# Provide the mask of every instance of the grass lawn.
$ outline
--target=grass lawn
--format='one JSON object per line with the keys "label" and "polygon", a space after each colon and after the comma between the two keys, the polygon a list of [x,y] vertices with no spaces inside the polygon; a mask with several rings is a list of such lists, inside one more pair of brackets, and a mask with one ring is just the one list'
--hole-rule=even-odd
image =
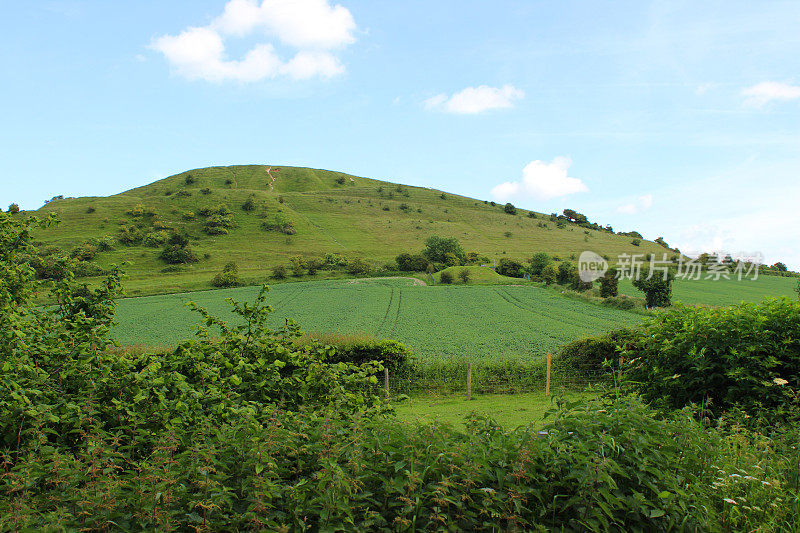
{"label": "grass lawn", "polygon": [[401,420],[411,422],[417,421],[424,422],[440,421],[464,428],[464,418],[471,413],[489,416],[506,429],[514,429],[520,426],[532,424],[535,428],[544,425],[546,411],[555,406],[556,400],[562,397],[573,401],[581,397],[591,397],[590,393],[567,392],[563,394],[555,393],[548,397],[542,392],[511,394],[475,395],[467,402],[465,395],[447,396],[418,396],[396,404],[397,417]]}
{"label": "grass lawn", "polygon": [[[742,302],[760,303],[765,297],[778,297],[785,296],[791,298],[796,298],[797,279],[792,277],[782,277],[761,275],[756,280],[746,279],[740,281],[735,278],[715,280],[711,279],[691,280],[676,279],[672,287],[672,296],[673,302],[718,306],[729,306],[738,304]],[[619,293],[630,296],[641,297],[643,293],[634,288],[630,280],[626,279],[619,282]]]}

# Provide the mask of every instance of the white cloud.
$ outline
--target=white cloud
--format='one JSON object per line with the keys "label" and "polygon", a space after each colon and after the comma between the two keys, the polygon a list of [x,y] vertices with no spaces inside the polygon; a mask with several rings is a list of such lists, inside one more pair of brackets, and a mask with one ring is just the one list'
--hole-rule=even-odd
{"label": "white cloud", "polygon": [[581,192],[588,192],[588,188],[580,179],[568,176],[568,169],[573,161],[566,157],[556,157],[549,163],[539,160],[532,161],[524,167],[522,180],[502,183],[493,188],[491,192],[492,196],[501,201],[506,201],[520,197],[530,197],[545,200]]}
{"label": "white cloud", "polygon": [[695,89],[695,94],[699,96],[704,94],[714,86],[712,83],[705,83],[698,85]]}
{"label": "white cloud", "polygon": [[653,198],[652,194],[647,194],[637,198],[635,202],[631,202],[618,207],[616,212],[632,215],[650,209],[653,204]]}
{"label": "white cloud", "polygon": [[773,100],[786,101],[796,99],[800,99],[800,87],[778,82],[763,82],[747,88],[742,91],[742,95],[746,97],[744,104],[753,107],[761,107]]}
{"label": "white cloud", "polygon": [[[229,80],[249,82],[282,76],[300,80],[316,77],[328,78],[344,73],[344,65],[331,51],[354,42],[355,21],[349,11],[340,5],[331,6],[328,0],[254,0],[230,0],[225,6],[223,14],[204,27],[191,27],[176,35],[166,35],[153,40],[150,47],[164,55],[176,73],[190,79],[200,79],[217,82]],[[247,37],[255,33],[275,40],[280,44],[297,50],[291,59],[283,60],[270,42],[258,42],[239,60],[228,59],[224,40],[229,37]]]}
{"label": "white cloud", "polygon": [[430,110],[439,109],[450,113],[461,114],[476,114],[490,110],[508,108],[513,107],[515,101],[524,98],[524,92],[510,85],[505,85],[499,88],[482,85],[477,87],[468,87],[456,93],[449,97],[444,94],[439,94],[428,99],[424,103],[424,107]]}

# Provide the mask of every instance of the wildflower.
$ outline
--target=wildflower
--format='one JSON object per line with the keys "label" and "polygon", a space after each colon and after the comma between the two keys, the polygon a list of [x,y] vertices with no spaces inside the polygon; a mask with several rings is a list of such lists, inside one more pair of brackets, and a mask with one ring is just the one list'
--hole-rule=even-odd
{"label": "wildflower", "polygon": [[773,384],[774,383],[781,386],[788,384],[788,381],[782,378],[774,378],[773,380]]}
{"label": "wildflower", "polygon": [[734,500],[730,498],[724,498],[723,501],[730,504],[737,505],[737,502]]}

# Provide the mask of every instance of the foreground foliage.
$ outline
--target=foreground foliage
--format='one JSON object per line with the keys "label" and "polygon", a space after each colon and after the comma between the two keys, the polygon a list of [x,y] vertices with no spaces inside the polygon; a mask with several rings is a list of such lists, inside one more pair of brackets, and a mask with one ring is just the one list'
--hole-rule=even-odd
{"label": "foreground foliage", "polygon": [[591,403],[559,405],[542,433],[527,427],[508,433],[488,419],[473,419],[464,433],[447,426],[408,426],[385,416],[391,408],[379,397],[375,373],[383,369],[379,363],[335,362],[335,348],[316,342],[298,344],[299,328],[288,320],[281,328],[267,328],[266,288],[249,305],[229,301],[240,320],[233,326],[195,305],[201,317],[196,339],[181,343],[174,352],[157,356],[115,351],[108,335],[121,275],[114,269],[98,290],[74,285],[70,272],[52,286],[56,306],[41,308],[30,304],[37,285],[33,269],[16,257],[30,246],[30,230],[38,221],[13,221],[0,213],[0,356],[0,530],[141,530],[400,531],[595,530],[702,531],[739,529],[792,530],[800,516],[797,426],[787,426],[769,437],[736,427],[702,425],[690,407],[663,417],[632,396]]}

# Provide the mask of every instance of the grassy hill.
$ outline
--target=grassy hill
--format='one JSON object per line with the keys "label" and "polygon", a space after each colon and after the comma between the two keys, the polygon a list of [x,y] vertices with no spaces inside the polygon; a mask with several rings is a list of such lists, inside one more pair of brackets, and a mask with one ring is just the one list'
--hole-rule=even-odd
{"label": "grassy hill", "polygon": [[[317,169],[251,165],[198,169],[178,174],[113,196],[56,199],[43,206],[36,214],[57,213],[63,223],[36,236],[46,245],[72,251],[90,239],[102,240],[111,246],[91,259],[102,267],[126,262],[128,294],[151,294],[209,287],[209,281],[228,261],[237,261],[243,281],[255,283],[265,280],[274,264],[285,263],[293,256],[318,257],[330,252],[363,259],[377,266],[393,259],[400,251],[418,252],[429,235],[456,236],[467,251],[475,251],[496,261],[504,257],[523,259],[540,250],[571,259],[587,248],[614,258],[621,253],[663,253],[666,249],[647,240],[633,247],[630,237],[586,229],[569,223],[561,229],[545,215],[521,210],[515,215],[505,214],[502,206],[437,190],[408,186]],[[170,267],[158,257],[163,246],[157,242],[174,231],[186,233],[198,261],[188,266]],[[204,227],[215,219],[221,205],[226,207],[227,234],[208,235]],[[142,240],[126,246],[118,242],[122,234],[136,233]],[[263,229],[265,223],[279,229]]]}

